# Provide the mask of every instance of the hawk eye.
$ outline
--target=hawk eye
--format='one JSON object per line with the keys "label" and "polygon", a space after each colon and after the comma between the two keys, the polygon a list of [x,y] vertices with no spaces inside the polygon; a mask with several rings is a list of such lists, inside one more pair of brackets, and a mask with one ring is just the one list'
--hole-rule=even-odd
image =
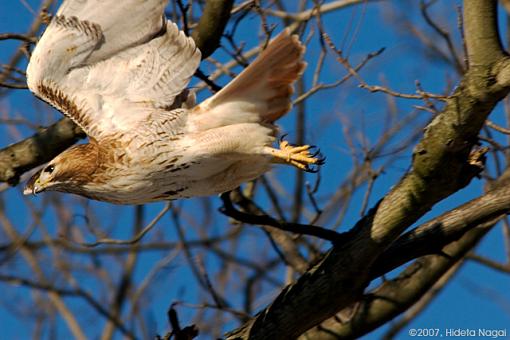
{"label": "hawk eye", "polygon": [[55,168],[54,165],[51,165],[47,166],[44,170],[44,172],[46,172],[50,174],[54,171]]}

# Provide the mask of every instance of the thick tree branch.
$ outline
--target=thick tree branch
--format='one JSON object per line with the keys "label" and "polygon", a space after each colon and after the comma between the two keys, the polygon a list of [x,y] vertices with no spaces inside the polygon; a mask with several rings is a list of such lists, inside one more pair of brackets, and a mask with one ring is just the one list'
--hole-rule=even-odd
{"label": "thick tree branch", "polygon": [[[375,214],[373,224],[361,226],[360,231],[369,234],[372,240],[378,245],[374,250],[391,242],[404,229],[431,208],[434,204],[465,186],[480,170],[479,165],[481,160],[471,153],[471,148],[477,141],[477,136],[486,118],[498,102],[509,93],[508,84],[494,82],[498,71],[508,67],[508,59],[504,57],[496,60],[489,58],[482,64],[483,57],[474,49],[472,53],[480,63],[476,70],[469,70],[451,97],[447,100],[445,109],[427,126],[424,136],[414,151],[413,168],[389,194],[384,198]],[[479,21],[493,22],[496,11],[481,11],[478,21],[471,21],[469,16],[465,22],[466,29],[479,26]],[[475,0],[467,2],[473,6],[474,2],[488,3],[488,1]]]}
{"label": "thick tree branch", "polygon": [[467,203],[432,220],[401,236],[385,251],[381,254],[373,264],[370,277],[375,278],[383,275],[388,272],[413,259],[426,255],[437,254],[448,244],[461,238],[465,233],[474,228],[489,221],[499,220],[510,212],[510,185],[505,185]]}
{"label": "thick tree branch", "polygon": [[402,272],[397,278],[387,281],[371,293],[364,296],[362,300],[356,304],[355,311],[348,322],[341,323],[333,318],[330,319],[312,332],[308,333],[304,339],[315,339],[319,338],[323,340],[334,339],[355,339],[373,330],[392,319],[410,307],[417,301],[454,265],[468,252],[472,249],[494,224],[493,220],[473,229],[467,233],[458,241],[451,243],[443,249],[444,255],[432,255],[420,258]]}
{"label": "thick tree branch", "polygon": [[[335,318],[331,318],[319,326],[308,332],[303,338],[319,338],[324,339],[355,338],[367,333],[387,322],[406,310],[421,298],[435,283],[457,263],[454,259],[460,259],[475,246],[492,227],[510,211],[510,167],[491,186],[491,191],[480,197],[469,202],[430,221],[403,235],[388,248],[375,262],[372,268],[371,278],[375,278],[392,270],[412,259],[420,256],[431,255],[416,261],[410,268],[414,266],[413,274],[409,278],[407,269],[395,279],[384,283],[374,292],[385,291],[384,295],[371,293],[362,297],[355,309],[355,313],[348,322],[340,323]],[[439,261],[429,261],[435,256]],[[391,295],[391,300],[385,300]],[[452,249],[458,249],[452,253]]]}
{"label": "thick tree branch", "polygon": [[[374,262],[370,277],[374,279],[417,257],[431,255],[452,260],[452,254],[449,249],[457,244],[462,246],[462,254],[466,253],[501,219],[510,211],[510,167],[490,187],[490,192],[434,219],[401,236]],[[399,296],[398,300],[390,300],[396,303],[391,307],[387,306],[388,301],[378,301],[379,296],[372,293],[361,298],[351,306],[356,314],[350,316],[349,322],[339,323],[337,318],[331,318],[304,335],[303,339],[322,339],[355,338],[367,333],[394,318],[422,298],[422,292],[428,292],[429,288],[437,283],[435,278],[443,277],[458,262],[450,261],[440,266],[423,259],[419,259],[411,266],[418,266],[410,288],[406,270],[395,279],[387,282],[375,291],[384,290],[388,293],[391,286],[391,296]],[[423,280],[424,276],[430,280]],[[381,308],[382,303],[386,308]],[[411,288],[415,289],[414,293]]]}
{"label": "thick tree branch", "polygon": [[[301,277],[296,283],[285,288],[272,304],[243,326],[228,335],[229,338],[256,339],[279,338],[293,338],[354,302],[370,280],[369,269],[380,254],[409,226],[429,210],[435,204],[468,184],[481,170],[482,157],[471,149],[477,142],[477,136],[486,118],[498,102],[510,92],[507,84],[495,82],[498,70],[507,67],[508,61],[500,49],[500,58],[484,58],[485,52],[471,48],[471,57],[477,61],[477,69],[468,71],[452,96],[447,99],[445,108],[427,127],[422,139],[414,151],[412,168],[392,190],[353,229],[352,238],[343,245],[335,246],[320,262]],[[485,10],[478,13],[479,18],[471,20],[476,14],[470,13],[465,21],[466,35],[477,28],[481,22],[495,22],[495,11]],[[470,0],[472,8],[484,7],[485,0]],[[491,40],[498,39],[496,29]],[[439,277],[436,270],[434,278]]]}
{"label": "thick tree branch", "polygon": [[71,120],[65,118],[35,134],[31,137],[0,150],[0,182],[6,182],[12,185],[16,185],[20,177],[24,172],[29,170],[52,159],[56,155],[75,143],[76,141],[85,136],[81,129],[76,126]]}
{"label": "thick tree branch", "polygon": [[506,54],[503,50],[498,32],[497,13],[497,0],[473,1],[469,0],[464,2],[464,22],[466,22],[465,31],[465,40],[468,56],[469,66],[485,66],[489,63],[493,63],[501,59]]}
{"label": "thick tree branch", "polygon": [[202,53],[202,58],[204,59],[211,55],[219,46],[222,35],[226,25],[229,19],[233,4],[233,0],[207,0],[204,10],[197,27],[193,30],[192,37]]}

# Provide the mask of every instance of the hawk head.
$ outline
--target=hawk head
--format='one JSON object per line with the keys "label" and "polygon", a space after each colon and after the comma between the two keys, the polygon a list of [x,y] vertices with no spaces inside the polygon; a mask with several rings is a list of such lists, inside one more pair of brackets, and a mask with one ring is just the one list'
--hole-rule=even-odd
{"label": "hawk head", "polygon": [[73,188],[77,188],[86,183],[90,182],[92,174],[97,170],[98,158],[97,146],[94,142],[90,144],[82,144],[74,146],[61,153],[40,170],[33,175],[28,181],[23,192],[25,195],[32,194],[36,194],[46,190],[69,192],[74,192]]}

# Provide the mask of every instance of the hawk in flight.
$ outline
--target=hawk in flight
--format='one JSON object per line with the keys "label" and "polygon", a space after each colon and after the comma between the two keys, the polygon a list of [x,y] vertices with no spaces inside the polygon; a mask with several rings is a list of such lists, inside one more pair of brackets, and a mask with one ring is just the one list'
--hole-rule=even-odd
{"label": "hawk in flight", "polygon": [[27,82],[31,91],[70,118],[83,129],[89,138],[89,143],[76,145],[59,154],[29,180],[24,194],[53,190],[77,194],[93,199],[122,204],[140,204],[154,201],[210,195],[229,191],[269,170],[272,163],[290,164],[304,170],[313,170],[323,161],[311,152],[309,146],[293,146],[282,140],[278,148],[272,147],[277,129],[273,122],[290,110],[293,84],[302,74],[306,64],[303,60],[304,47],[295,35],[286,30],[269,43],[256,60],[220,91],[196,106],[193,93],[184,89],[201,62],[201,54],[193,41],[163,16],[167,0],[65,0],[42,36],[32,54],[27,71]]}

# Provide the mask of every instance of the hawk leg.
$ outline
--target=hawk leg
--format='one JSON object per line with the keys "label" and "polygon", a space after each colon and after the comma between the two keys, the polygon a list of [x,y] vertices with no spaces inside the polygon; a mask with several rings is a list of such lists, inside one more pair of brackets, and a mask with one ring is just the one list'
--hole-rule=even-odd
{"label": "hawk leg", "polygon": [[271,148],[267,148],[272,156],[275,163],[279,163],[290,164],[298,168],[308,172],[314,172],[318,171],[318,166],[324,164],[324,158],[321,156],[319,151],[312,154],[310,151],[316,147],[308,145],[296,146],[290,145],[287,141],[281,140],[279,145],[279,149]]}

